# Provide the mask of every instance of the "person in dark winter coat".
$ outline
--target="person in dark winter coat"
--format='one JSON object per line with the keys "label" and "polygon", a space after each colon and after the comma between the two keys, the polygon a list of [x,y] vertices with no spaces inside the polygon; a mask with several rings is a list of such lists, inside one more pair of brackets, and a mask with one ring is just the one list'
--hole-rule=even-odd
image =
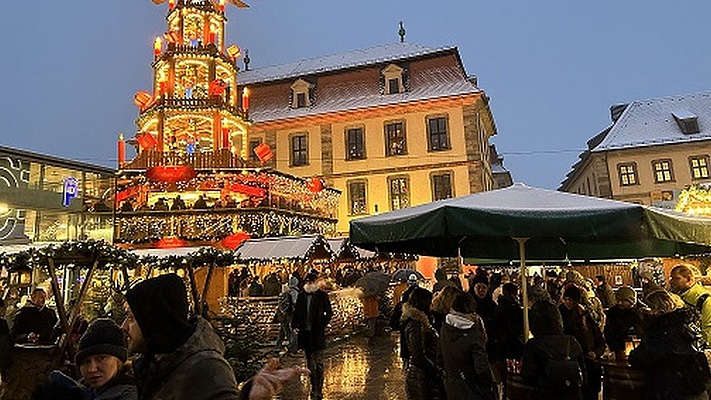
{"label": "person in dark winter coat", "polygon": [[433,286],[433,294],[435,294],[441,290],[445,287],[450,286],[455,286],[454,283],[448,280],[446,272],[443,268],[438,268],[435,272],[434,276],[436,280],[435,284]]}
{"label": "person in dark winter coat", "polygon": [[543,300],[535,303],[530,310],[531,331],[534,337],[525,343],[521,367],[521,375],[525,382],[537,388],[537,399],[544,400],[556,399],[561,400],[582,400],[582,391],[580,387],[573,387],[568,390],[561,387],[552,386],[552,382],[558,381],[558,377],[548,375],[553,372],[550,367],[551,360],[561,360],[567,358],[576,361],[581,372],[584,371],[585,364],[583,351],[575,338],[569,335],[564,334],[561,314],[554,304]]}
{"label": "person in dark winter coat", "polygon": [[56,313],[51,309],[45,306],[47,295],[43,288],[36,288],[32,293],[30,302],[18,311],[13,320],[13,324],[11,334],[15,343],[25,343],[29,342],[38,343],[51,343],[53,329],[57,321]]}
{"label": "person in dark winter coat", "polygon": [[581,302],[583,291],[574,284],[569,284],[565,289],[563,293],[563,304],[560,305],[559,310],[563,320],[564,332],[568,335],[575,337],[582,349],[585,356],[585,368],[586,374],[585,385],[583,391],[585,399],[596,400],[601,389],[602,370],[600,366],[596,361],[604,352],[606,347],[604,338],[598,324],[592,316],[589,310],[582,306]]}
{"label": "person in dark winter coat", "polygon": [[615,355],[616,359],[621,360],[625,360],[625,344],[629,336],[631,335],[641,338],[644,330],[643,320],[644,314],[642,310],[637,305],[637,301],[636,292],[630,286],[623,286],[617,290],[616,295],[617,304],[606,311],[606,322],[604,330],[604,334],[605,340],[609,348]]}
{"label": "person in dark winter coat", "polygon": [[407,303],[403,304],[401,321],[402,333],[402,339],[409,355],[406,373],[405,387],[408,400],[434,400],[443,398],[442,393],[443,383],[442,379],[443,371],[436,362],[438,349],[438,335],[431,325],[428,314],[432,299],[432,294],[428,290],[418,287],[413,290],[408,299]]}
{"label": "person in dark winter coat", "polygon": [[512,283],[505,283],[495,311],[496,330],[495,337],[490,339],[495,339],[495,350],[494,359],[499,360],[513,359],[514,360],[520,360],[523,352],[523,309],[518,300],[518,287]]}
{"label": "person in dark winter coat", "polygon": [[706,391],[711,380],[707,362],[703,353],[697,352],[692,345],[696,338],[689,325],[693,319],[693,311],[685,306],[664,289],[649,294],[645,301],[651,309],[650,319],[639,346],[630,353],[629,362],[633,367],[642,369],[645,374],[645,384],[648,400],[708,400]]}
{"label": "person in dark winter coat", "polygon": [[298,294],[292,321],[292,328],[298,329],[298,347],[304,351],[307,362],[307,366],[310,371],[311,399],[320,400],[323,396],[322,392],[324,379],[323,351],[326,345],[325,336],[325,330],[331,319],[333,314],[331,303],[327,293],[319,288],[317,271],[310,271],[305,277],[303,291]]}
{"label": "person in dark winter coat", "polygon": [[600,301],[604,309],[608,309],[616,304],[615,293],[611,285],[606,282],[606,278],[602,275],[597,275],[596,277],[597,285],[594,290],[596,296]]}
{"label": "person in dark winter coat", "polygon": [[473,287],[470,288],[470,293],[472,293],[477,304],[477,314],[481,317],[484,322],[486,332],[488,337],[493,339],[487,343],[487,353],[489,354],[490,360],[495,351],[493,338],[496,338],[496,304],[490,296],[489,289],[489,281],[485,272],[483,273],[477,272],[476,276],[472,279]]}
{"label": "person in dark winter coat", "polygon": [[57,370],[50,373],[49,379],[33,393],[33,400],[50,400],[63,399],[86,400],[137,400],[138,396],[136,387],[129,368],[124,364],[128,357],[127,342],[123,332],[115,322],[109,319],[97,319],[90,324],[87,330],[80,339],[75,357],[82,378],[78,383]]}
{"label": "person in dark winter coat", "polygon": [[11,362],[11,354],[13,346],[13,341],[8,324],[4,317],[6,308],[4,300],[0,299],[0,386],[3,379],[5,379],[7,370]]}
{"label": "person in dark winter coat", "polygon": [[476,303],[471,295],[467,293],[459,293],[453,302],[451,311],[446,317],[440,335],[440,349],[445,372],[445,391],[448,399],[474,400],[493,400],[493,375],[486,351],[486,345],[487,339],[482,320],[476,313]]}
{"label": "person in dark winter coat", "polygon": [[278,369],[278,362],[271,361],[238,391],[234,373],[223,355],[225,346],[208,321],[199,316],[189,319],[186,287],[181,278],[174,274],[167,274],[140,282],[126,293],[126,319],[122,326],[128,338],[129,347],[132,352],[140,354],[134,361],[133,366],[140,400],[154,400],[169,399],[173,400],[242,399],[270,399],[285,382],[304,371],[298,368]]}

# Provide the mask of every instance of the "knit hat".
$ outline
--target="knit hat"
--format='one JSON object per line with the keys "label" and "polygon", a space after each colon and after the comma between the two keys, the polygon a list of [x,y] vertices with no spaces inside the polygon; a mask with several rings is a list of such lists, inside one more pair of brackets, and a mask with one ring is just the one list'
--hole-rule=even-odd
{"label": "knit hat", "polygon": [[98,354],[107,354],[115,356],[123,362],[127,360],[128,355],[127,342],[124,333],[121,329],[113,320],[105,318],[101,318],[92,322],[88,327],[86,331],[79,341],[78,350],[75,356],[75,362],[78,366],[85,359],[90,356]]}
{"label": "knit hat", "polygon": [[318,279],[319,275],[318,271],[311,269],[306,275],[304,279],[305,282],[314,282]]}
{"label": "knit hat", "polygon": [[175,274],[166,274],[140,282],[126,293],[126,300],[143,334],[150,354],[166,354],[174,351],[188,340],[194,329],[188,321],[188,304],[186,288],[181,278]]}
{"label": "knit hat", "polygon": [[581,291],[576,285],[572,284],[566,287],[563,293],[563,298],[569,298],[579,303],[581,302],[581,299],[582,295]]}
{"label": "knit hat", "polygon": [[472,285],[476,285],[478,283],[482,283],[487,285],[489,284],[489,280],[487,276],[484,274],[477,273],[475,276],[472,280]]}
{"label": "knit hat", "polygon": [[625,300],[629,301],[632,304],[636,304],[637,299],[637,295],[635,291],[631,287],[627,286],[623,286],[618,289],[615,294],[618,301]]}

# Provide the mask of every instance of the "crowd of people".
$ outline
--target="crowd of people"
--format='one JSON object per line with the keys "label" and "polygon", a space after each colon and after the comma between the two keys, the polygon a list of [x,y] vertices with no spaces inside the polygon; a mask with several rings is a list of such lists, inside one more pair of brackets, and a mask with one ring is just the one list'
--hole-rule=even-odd
{"label": "crowd of people", "polygon": [[517,374],[533,388],[538,399],[598,399],[602,386],[602,366],[606,361],[628,362],[633,367],[645,371],[647,399],[708,399],[707,390],[711,381],[711,374],[703,349],[708,348],[711,329],[711,301],[706,301],[709,294],[698,281],[698,271],[692,266],[681,264],[672,269],[668,289],[648,281],[640,297],[633,288],[625,285],[614,290],[601,275],[593,282],[575,271],[544,277],[537,276],[528,281],[530,340],[525,340],[520,282],[481,270],[469,277],[464,289],[458,278],[448,279],[443,271],[435,273],[437,280],[432,291],[419,287],[417,279],[411,279],[409,287],[401,295],[389,325],[400,333],[400,352],[405,370],[405,387],[408,400],[433,399],[464,399],[491,400],[501,398],[508,374]]}
{"label": "crowd of people", "polygon": [[[597,399],[602,388],[602,360],[626,361],[645,372],[647,399],[672,399],[707,400],[711,374],[704,350],[711,341],[711,303],[694,267],[684,264],[672,268],[667,288],[646,281],[641,293],[626,285],[614,290],[601,275],[594,282],[571,270],[562,275],[536,276],[527,283],[531,337],[525,341],[520,281],[481,269],[461,282],[458,276],[448,277],[444,270],[437,270],[432,291],[420,286],[421,280],[414,274],[396,288],[390,327],[399,333],[407,399],[500,399],[508,374],[518,375],[534,389],[539,399]],[[283,389],[283,384],[301,374],[309,374],[310,399],[323,399],[325,332],[333,314],[328,294],[324,290],[326,277],[313,269],[302,277],[297,273],[287,274],[285,286],[279,273],[264,278],[280,287],[278,313],[282,327],[276,345],[302,350],[308,368],[279,368],[278,360],[270,360],[251,380],[239,386],[224,355],[225,346],[208,321],[199,316],[190,316],[187,293],[182,278],[170,273],[138,283],[126,293],[125,308],[126,317],[121,325],[103,318],[71,328],[76,341],[73,350],[76,376],[56,371],[34,391],[35,399],[268,399]],[[8,355],[13,343],[54,343],[59,336],[56,312],[46,306],[47,292],[36,287],[26,305],[15,312],[10,322],[0,318],[0,355]],[[11,360],[0,356],[0,376],[4,376]],[[239,270],[238,278],[253,282],[253,278]]]}

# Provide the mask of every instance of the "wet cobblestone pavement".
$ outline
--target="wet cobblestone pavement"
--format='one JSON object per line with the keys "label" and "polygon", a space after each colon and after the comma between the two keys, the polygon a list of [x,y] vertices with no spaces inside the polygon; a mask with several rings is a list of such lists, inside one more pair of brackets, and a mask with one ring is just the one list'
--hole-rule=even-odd
{"label": "wet cobblestone pavement", "polygon": [[[404,385],[404,374],[401,361],[398,355],[399,350],[398,337],[397,333],[382,333],[374,338],[369,339],[363,335],[356,335],[336,343],[331,343],[326,350],[324,358],[325,376],[323,395],[323,400],[402,400],[406,399]],[[289,400],[309,400],[309,390],[308,377],[303,377],[300,381],[292,384],[285,388],[283,395],[276,399]],[[301,352],[295,355],[282,357],[282,363],[287,366],[296,365],[305,366],[305,360]]]}

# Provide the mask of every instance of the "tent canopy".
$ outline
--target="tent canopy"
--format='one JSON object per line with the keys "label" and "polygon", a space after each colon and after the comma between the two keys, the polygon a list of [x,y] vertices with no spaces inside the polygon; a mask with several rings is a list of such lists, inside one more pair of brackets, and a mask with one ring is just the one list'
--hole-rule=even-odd
{"label": "tent canopy", "polygon": [[376,251],[401,252],[424,255],[447,257],[457,256],[500,259],[519,259],[519,245],[512,238],[529,238],[526,242],[526,259],[542,260],[630,258],[711,252],[711,219],[640,205],[555,191],[532,188],[522,184],[515,184],[507,188],[439,201],[423,205],[354,220],[350,224],[351,241],[357,246]]}

